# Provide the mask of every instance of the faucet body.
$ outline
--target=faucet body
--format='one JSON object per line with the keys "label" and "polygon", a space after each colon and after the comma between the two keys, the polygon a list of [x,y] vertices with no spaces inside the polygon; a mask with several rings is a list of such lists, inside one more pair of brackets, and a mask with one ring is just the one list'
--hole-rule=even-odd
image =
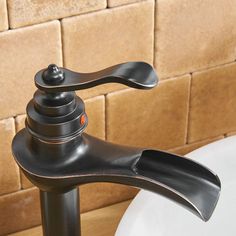
{"label": "faucet body", "polygon": [[179,203],[193,212],[205,221],[209,219],[218,201],[220,190],[220,180],[214,173],[205,167],[186,158],[162,151],[123,146],[101,140],[84,133],[88,120],[83,101],[75,95],[74,89],[84,89],[108,82],[116,82],[140,89],[149,89],[157,85],[157,76],[150,65],[140,62],[134,62],[117,65],[95,73],[85,74],[77,73],[52,65],[45,69],[38,72],[35,77],[35,84],[39,89],[27,106],[26,128],[17,133],[12,144],[13,153],[16,161],[29,180],[40,189],[40,193],[43,229],[44,236],[80,236],[79,194],[77,190],[77,186],[94,182],[108,182],[119,183],[149,190],[163,195]]}

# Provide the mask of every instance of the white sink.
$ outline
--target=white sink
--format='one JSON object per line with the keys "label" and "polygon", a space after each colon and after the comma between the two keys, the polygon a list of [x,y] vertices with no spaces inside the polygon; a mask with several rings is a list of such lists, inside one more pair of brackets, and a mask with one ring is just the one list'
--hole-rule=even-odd
{"label": "white sink", "polygon": [[215,172],[220,177],[222,188],[220,198],[215,210],[211,218],[208,222],[204,222],[187,210],[162,196],[147,191],[141,190],[132,202],[125,213],[119,225],[115,235],[118,236],[197,236],[236,236],[236,167],[236,136],[232,136],[205,146],[190,153],[186,156],[195,160],[198,162],[203,164]]}

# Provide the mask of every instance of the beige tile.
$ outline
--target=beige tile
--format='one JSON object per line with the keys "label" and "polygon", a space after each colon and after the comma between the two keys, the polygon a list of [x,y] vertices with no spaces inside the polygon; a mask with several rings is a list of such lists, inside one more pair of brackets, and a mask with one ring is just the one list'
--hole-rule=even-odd
{"label": "beige tile", "polygon": [[40,218],[39,203],[39,199],[38,190],[35,188],[32,189],[24,190],[13,193],[6,195],[0,196],[0,235],[5,235],[9,233],[18,231],[39,225],[41,222]]}
{"label": "beige tile", "polygon": [[226,134],[227,137],[236,135],[236,131],[232,132],[230,132]]}
{"label": "beige tile", "polygon": [[93,184],[82,185],[80,188],[81,212],[87,212],[92,210],[95,209],[103,207],[127,200],[134,198],[137,193],[138,193],[138,189],[130,187],[124,185],[107,183],[91,183]]}
{"label": "beige tile", "polygon": [[206,68],[235,60],[236,52],[236,0],[222,0],[214,1],[210,0],[200,1],[176,0],[160,0],[156,2],[155,56],[155,66],[158,70],[161,78],[173,76],[195,71],[202,68]]}
{"label": "beige tile", "polygon": [[25,109],[28,102],[31,98],[36,88],[34,85],[34,76],[36,72],[51,63],[56,63],[62,65],[61,52],[60,25],[58,21],[54,21],[52,22],[38,25],[0,33],[0,59],[1,63],[0,72],[0,91],[1,95],[0,100],[0,119],[3,118],[25,113]]}
{"label": "beige tile", "polygon": [[[26,115],[24,114],[22,115],[20,115],[15,118],[16,130],[16,132],[18,132],[22,129],[25,128],[25,121]],[[20,171],[21,187],[24,189],[32,187],[33,185],[25,176],[22,171]]]}
{"label": "beige tile", "polygon": [[142,1],[144,0],[108,0],[108,7],[115,7],[117,6],[129,4]]}
{"label": "beige tile", "polygon": [[188,75],[182,77],[168,80],[160,83],[156,88],[148,91],[144,91],[129,89],[108,94],[107,97],[107,137],[109,141],[116,142],[121,144],[145,147],[167,149],[179,146],[184,145],[186,141],[186,135],[187,117],[189,96],[190,76]]}
{"label": "beige tile", "polygon": [[8,18],[7,13],[6,0],[0,0],[0,31],[7,30],[8,28]]}
{"label": "beige tile", "polygon": [[[117,228],[119,222],[125,211],[129,205],[131,201],[128,201],[117,204],[108,207],[82,214],[81,216],[82,230],[82,235],[85,236],[109,236],[114,235]],[[9,235],[10,236],[42,236],[42,230],[41,225],[37,227]]]}
{"label": "beige tile", "polygon": [[87,12],[101,9],[106,7],[106,0],[95,0],[91,1],[87,0],[80,1],[76,0],[41,0],[37,1],[33,0],[8,0],[9,15],[10,19],[10,24],[11,28],[15,28],[27,25],[29,25],[54,19],[58,19]]}
{"label": "beige tile", "polygon": [[85,130],[86,133],[90,134],[102,139],[105,139],[105,101],[104,96],[99,96],[92,98],[85,101],[85,110],[88,117],[88,125],[86,129]]}
{"label": "beige tile", "polygon": [[205,71],[199,72],[193,74],[191,89],[190,116],[189,129],[188,142],[190,143],[224,134],[234,130],[236,130],[236,92],[235,94],[236,88],[236,63],[231,64],[219,67]]}
{"label": "beige tile", "polygon": [[[137,4],[133,4],[122,7],[105,10],[89,14],[68,18],[62,20],[64,57],[65,66],[73,70],[83,72],[90,72],[95,71],[120,63],[130,61],[144,61],[152,63],[153,59],[153,23],[154,5],[153,1],[146,1]],[[85,90],[78,93],[84,98],[106,93],[115,90],[125,88],[121,85],[108,84],[110,85],[101,85],[95,88]]]}
{"label": "beige tile", "polygon": [[13,117],[8,119],[2,120],[0,122],[0,195],[11,192],[16,191],[20,189],[20,181],[19,170],[12,155],[11,148],[11,143],[15,133],[15,128],[14,121]]}
{"label": "beige tile", "polygon": [[25,124],[26,114],[24,114],[16,116],[15,121],[16,128],[16,132],[19,132],[21,129],[25,128]]}
{"label": "beige tile", "polygon": [[193,151],[201,147],[211,143],[219,140],[224,138],[224,136],[219,136],[217,137],[216,137],[209,139],[204,140],[190,144],[187,144],[181,147],[178,147],[170,150],[170,152],[175,153],[180,155],[184,155]]}

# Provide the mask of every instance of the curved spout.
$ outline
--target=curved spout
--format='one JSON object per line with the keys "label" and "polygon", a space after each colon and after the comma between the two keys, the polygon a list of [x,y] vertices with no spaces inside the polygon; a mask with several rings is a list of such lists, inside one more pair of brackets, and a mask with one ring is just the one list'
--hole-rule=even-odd
{"label": "curved spout", "polygon": [[221,185],[218,176],[214,174],[211,170],[187,158],[178,156],[170,153],[156,150],[134,149],[105,142],[94,138],[85,134],[84,138],[89,147],[85,155],[91,158],[95,152],[96,154],[95,160],[102,159],[103,165],[94,165],[93,172],[96,173],[96,177],[97,181],[113,182],[125,184],[152,191],[156,193],[161,194],[168,198],[177,202],[189,209],[203,220],[207,221],[211,216],[217,203],[219,197]]}
{"label": "curved spout", "polygon": [[[111,182],[125,184],[152,191],[162,195],[181,204],[193,212],[203,220],[207,221],[211,216],[217,203],[219,197],[221,184],[219,178],[209,169],[187,158],[182,157],[169,153],[161,151],[127,147],[114,144],[101,140],[84,133],[77,142],[73,141],[70,145],[65,143],[66,148],[62,148],[63,144],[58,144],[62,156],[55,157],[55,152],[57,149],[57,144],[47,144],[43,143],[44,147],[40,148],[36,151],[31,148],[24,148],[30,145],[30,137],[26,130],[22,130],[16,136],[13,142],[13,151],[16,160],[25,173],[32,182],[41,189],[45,189],[49,191],[57,189],[69,188],[73,186],[94,182]],[[46,154],[43,150],[47,150]]]}

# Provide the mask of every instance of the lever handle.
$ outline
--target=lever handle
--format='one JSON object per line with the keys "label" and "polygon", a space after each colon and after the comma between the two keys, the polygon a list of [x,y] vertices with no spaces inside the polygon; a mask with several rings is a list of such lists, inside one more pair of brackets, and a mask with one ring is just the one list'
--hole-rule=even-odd
{"label": "lever handle", "polygon": [[85,89],[93,87],[101,84],[110,83],[114,82],[123,84],[133,88],[142,89],[150,89],[156,86],[158,81],[158,78],[152,66],[144,62],[129,62],[120,64],[107,68],[103,70],[91,73],[78,73],[64,68],[60,68],[53,64],[49,65],[47,69],[42,70],[37,73],[35,77],[35,84],[40,90],[48,92],[56,92],[71,91]]}

